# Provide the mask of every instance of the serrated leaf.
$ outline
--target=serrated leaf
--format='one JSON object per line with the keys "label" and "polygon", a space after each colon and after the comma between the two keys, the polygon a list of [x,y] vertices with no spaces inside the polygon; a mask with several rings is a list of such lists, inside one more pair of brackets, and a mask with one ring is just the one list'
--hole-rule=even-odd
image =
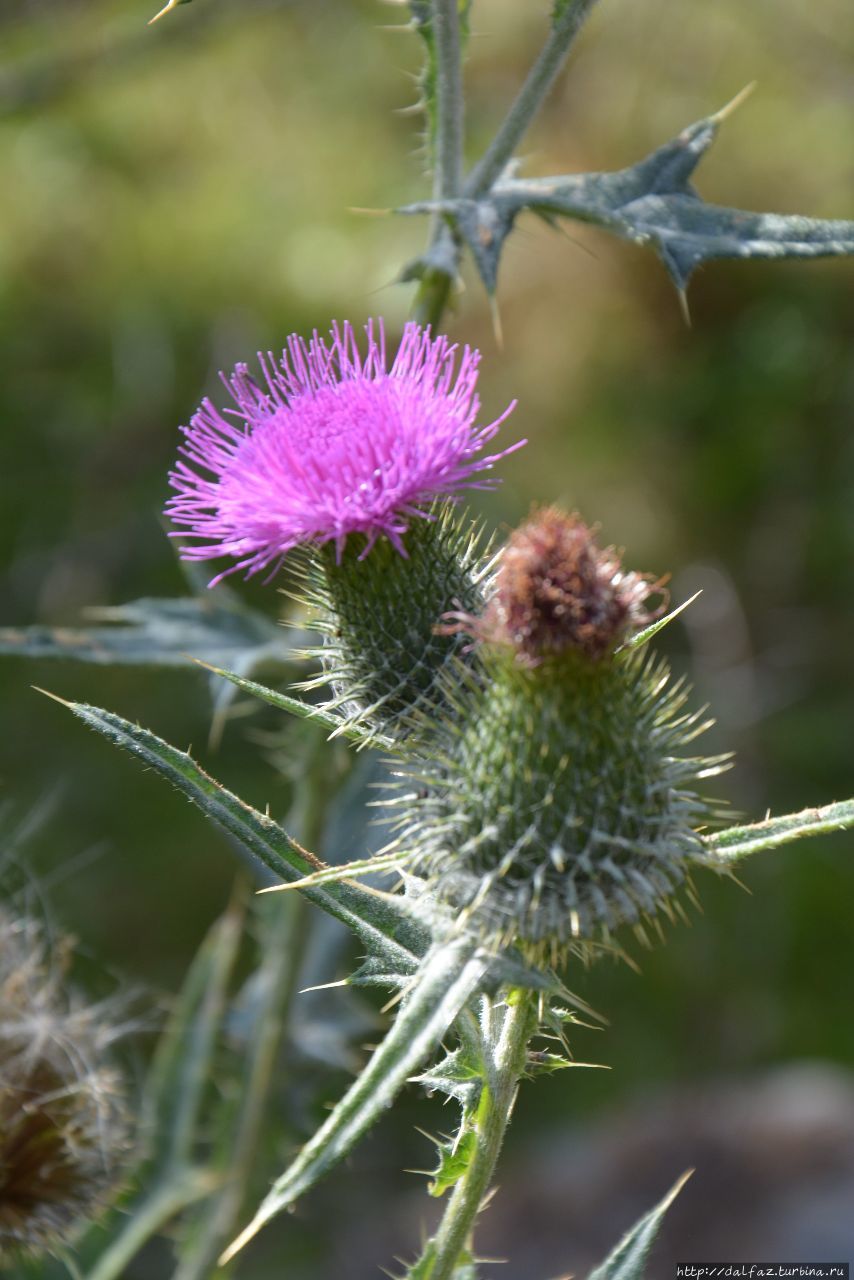
{"label": "serrated leaf", "polygon": [[674,1185],[664,1198],[630,1230],[604,1262],[589,1275],[588,1280],[643,1280],[646,1260],[665,1214],[693,1171],[687,1171]]}
{"label": "serrated leaf", "polygon": [[451,1187],[455,1185],[465,1174],[476,1152],[478,1144],[478,1135],[474,1128],[467,1128],[455,1141],[439,1144],[439,1164],[428,1186],[429,1195],[439,1198]]}
{"label": "serrated leaf", "polygon": [[854,827],[854,799],[816,808],[806,809],[798,813],[771,818],[752,824],[731,827],[704,836],[704,846],[722,862],[734,862],[752,853],[773,848],[807,836],[832,833]]}
{"label": "serrated leaf", "polygon": [[[271,689],[242,675],[209,663],[199,663],[216,676],[221,677],[240,690],[290,714],[317,724],[326,729],[330,730],[330,734],[344,737],[356,742],[367,741],[367,736],[362,729],[323,707],[313,705],[283,692]],[[391,751],[395,746],[395,740],[373,731],[370,735],[370,743]]]}
{"label": "serrated leaf", "polygon": [[[79,718],[116,745],[121,746],[175,785],[204,812],[207,817],[236,839],[245,849],[284,882],[301,878],[316,869],[304,852],[272,818],[253,809],[200,768],[190,755],[173,747],[154,734],[100,708],[78,703],[63,703]],[[402,900],[351,884],[338,884],[306,889],[304,896],[352,930],[369,952],[394,973],[414,973],[429,944],[429,934],[408,912]]]}
{"label": "serrated leaf", "polygon": [[543,1050],[529,1050],[526,1062],[526,1075],[532,1078],[539,1075],[552,1074],[557,1071],[573,1067],[588,1066],[593,1066],[598,1064],[584,1064],[578,1063],[561,1054]]}
{"label": "serrated leaf", "polygon": [[459,1048],[446,1054],[444,1058],[424,1072],[413,1078],[413,1082],[419,1084],[428,1092],[438,1091],[459,1103],[464,1112],[471,1112],[476,1108],[483,1085],[482,1073],[478,1064],[472,1060],[464,1048]]}
{"label": "serrated leaf", "polygon": [[[564,217],[595,224],[632,243],[651,246],[662,260],[677,288],[683,292],[693,272],[706,261],[722,258],[808,258],[854,254],[854,222],[738,210],[706,203],[691,185],[694,170],[714,140],[729,107],[694,124],[635,165],[619,171],[520,180],[509,172],[481,197],[416,203],[398,210],[402,213],[440,213],[467,244],[488,293],[494,293],[502,250],[519,214],[527,209],[549,221]],[[419,268],[416,262],[407,270],[414,276]]]}
{"label": "serrated leaf", "polygon": [[208,599],[188,597],[166,598],[145,598],[119,606],[91,610],[88,615],[106,624],[83,628],[13,627],[0,628],[0,653],[39,659],[65,659],[103,665],[150,665],[160,667],[188,667],[194,657],[209,664],[235,666],[243,673],[269,663],[283,668],[293,662],[292,646],[284,629],[260,613],[227,604],[212,597]]}
{"label": "serrated leaf", "polygon": [[437,945],[428,954],[408,996],[391,1027],[365,1069],[265,1198],[253,1220],[222,1256],[221,1265],[231,1260],[271,1218],[291,1205],[351,1150],[360,1137],[391,1103],[401,1088],[433,1051],[482,983],[489,962],[474,940],[459,937]]}

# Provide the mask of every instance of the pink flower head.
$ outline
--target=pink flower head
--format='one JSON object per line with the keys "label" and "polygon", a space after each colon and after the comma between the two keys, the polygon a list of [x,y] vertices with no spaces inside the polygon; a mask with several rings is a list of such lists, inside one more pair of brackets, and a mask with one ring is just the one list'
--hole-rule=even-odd
{"label": "pink flower head", "polygon": [[272,355],[259,356],[263,378],[257,381],[241,363],[224,382],[236,405],[222,413],[207,399],[184,430],[183,456],[169,477],[174,492],[166,508],[179,536],[199,541],[181,549],[182,557],[193,561],[231,555],[238,562],[211,582],[242,568],[248,576],[272,565],[274,572],[284,555],[298,544],[334,541],[339,560],[349,534],[366,535],[365,555],[380,536],[386,536],[403,556],[408,517],[427,516],[421,505],[438,496],[452,496],[462,489],[492,487],[482,474],[525,441],[496,454],[477,457],[515,405],[488,426],[475,426],[480,404],[475,390],[480,353],[465,346],[458,360],[456,346],[416,324],[407,324],[391,369],[387,368],[384,327],[368,322],[366,355],[361,356],[351,325],[333,326],[329,343],[315,333],[309,343],[292,334],[277,366]]}

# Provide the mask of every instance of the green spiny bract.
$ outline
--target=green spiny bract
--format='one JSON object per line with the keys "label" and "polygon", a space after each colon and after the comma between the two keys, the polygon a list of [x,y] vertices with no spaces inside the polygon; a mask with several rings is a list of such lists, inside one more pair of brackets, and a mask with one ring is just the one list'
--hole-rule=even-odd
{"label": "green spiny bract", "polygon": [[380,540],[362,560],[351,538],[338,563],[331,545],[312,551],[305,596],[316,613],[315,627],[324,633],[324,646],[318,651],[324,674],[307,685],[329,684],[342,717],[363,729],[367,739],[381,734],[400,740],[424,725],[439,699],[442,675],[471,642],[460,634],[437,633],[437,621],[450,610],[476,611],[483,607],[485,585],[492,563],[482,546],[479,530],[460,520],[454,509],[439,505],[430,512],[431,519],[414,519],[406,537],[406,559],[388,541]]}
{"label": "green spiny bract", "polygon": [[701,779],[720,769],[722,761],[692,757],[685,749],[704,727],[697,713],[685,713],[686,690],[670,683],[667,663],[625,643],[630,632],[647,619],[638,602],[653,589],[644,578],[622,571],[614,553],[597,550],[585,525],[547,510],[514,534],[501,559],[494,593],[485,614],[466,623],[481,642],[477,666],[459,676],[435,758],[418,776],[426,785],[400,842],[436,896],[493,938],[555,947],[607,934],[619,924],[655,914],[685,880],[690,865],[707,861],[698,830],[714,818],[714,807],[696,789]]}

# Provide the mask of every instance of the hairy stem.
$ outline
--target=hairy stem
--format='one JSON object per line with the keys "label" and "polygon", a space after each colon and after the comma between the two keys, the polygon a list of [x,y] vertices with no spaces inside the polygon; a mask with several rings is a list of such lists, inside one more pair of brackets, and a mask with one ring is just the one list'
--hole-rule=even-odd
{"label": "hairy stem", "polygon": [[437,200],[454,197],[459,193],[462,183],[464,98],[462,89],[460,23],[457,0],[432,0],[432,20],[436,53],[436,127],[434,158],[433,197]]}
{"label": "hairy stem", "polygon": [[512,157],[519,143],[539,111],[558,75],[574,41],[597,0],[564,0],[563,4],[558,6],[549,36],[510,109],[488,148],[467,179],[464,190],[466,195],[475,197],[486,193],[501,174]]}
{"label": "hairy stem", "polygon": [[[464,96],[462,84],[462,57],[458,0],[432,0],[431,13],[436,53],[436,120],[433,144],[433,197],[436,201],[455,198],[461,192],[463,169]],[[452,233],[440,214],[434,214],[431,220],[427,256],[435,261],[422,276],[414,308],[414,316],[418,323],[437,329],[448,305],[456,276],[459,253]],[[447,264],[439,266],[439,259]]]}
{"label": "hairy stem", "polygon": [[706,846],[721,860],[733,862],[752,853],[773,848],[807,836],[833,832],[854,827],[854,799],[777,817],[770,817],[763,821],[743,826],[732,826],[704,837]]}
{"label": "hairy stem", "polygon": [[[438,267],[428,269],[421,278],[413,309],[413,317],[419,325],[430,325],[434,333],[439,331],[443,315],[449,305],[457,272],[455,267],[442,268]],[[444,236],[452,247],[451,256],[455,264],[459,261],[459,252],[453,241],[453,237],[449,228],[443,224],[438,228],[436,242]]]}
{"label": "hairy stem", "polygon": [[490,1186],[504,1137],[512,1112],[519,1080],[524,1070],[526,1047],[534,1026],[532,993],[515,989],[508,994],[506,1006],[499,1019],[499,1028],[485,1064],[485,1081],[476,1117],[477,1146],[471,1162],[455,1188],[432,1244],[429,1280],[451,1280],[472,1235],[475,1220]]}

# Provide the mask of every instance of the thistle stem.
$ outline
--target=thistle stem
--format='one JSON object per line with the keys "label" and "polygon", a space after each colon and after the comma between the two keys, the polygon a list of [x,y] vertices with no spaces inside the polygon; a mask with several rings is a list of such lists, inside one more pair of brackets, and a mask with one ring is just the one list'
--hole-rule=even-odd
{"label": "thistle stem", "polygon": [[[461,192],[463,172],[464,97],[462,83],[462,57],[458,0],[432,0],[431,13],[436,55],[436,81],[435,86],[436,120],[433,144],[433,198],[437,201],[455,198]],[[449,301],[455,277],[458,254],[453,235],[440,214],[434,214],[431,219],[428,254],[433,253],[448,260],[448,267],[433,266],[422,278],[413,313],[418,323],[437,329]]]}
{"label": "thistle stem", "polygon": [[734,862],[754,852],[770,849],[807,836],[828,833],[854,827],[854,799],[777,817],[770,817],[763,821],[743,826],[732,826],[705,836],[705,846],[723,861]]}
{"label": "thistle stem", "polygon": [[437,200],[454,197],[459,193],[462,181],[464,99],[462,87],[460,26],[457,0],[432,0],[432,20],[436,54],[436,129],[434,149],[433,197]]}
{"label": "thistle stem", "polygon": [[556,6],[559,15],[554,18],[550,33],[538,57],[491,143],[470,174],[464,186],[465,196],[476,197],[488,191],[499,177],[512,157],[519,143],[539,111],[561,69],[575,39],[597,0],[564,0],[563,4]]}
{"label": "thistle stem", "polygon": [[[434,267],[427,270],[421,278],[413,309],[413,317],[417,323],[423,326],[429,325],[434,333],[440,331],[442,317],[449,304],[456,274],[456,269]],[[453,237],[449,228],[443,224],[439,228],[431,244],[431,248],[445,236],[453,244]],[[450,253],[454,263],[459,261],[459,250],[454,243]]]}
{"label": "thistle stem", "polygon": [[512,1112],[519,1080],[524,1070],[526,1047],[534,1026],[532,993],[514,989],[508,995],[499,1030],[486,1063],[485,1080],[476,1117],[477,1144],[473,1158],[454,1190],[432,1244],[429,1280],[451,1280],[472,1235],[475,1220],[490,1186],[504,1137]]}

